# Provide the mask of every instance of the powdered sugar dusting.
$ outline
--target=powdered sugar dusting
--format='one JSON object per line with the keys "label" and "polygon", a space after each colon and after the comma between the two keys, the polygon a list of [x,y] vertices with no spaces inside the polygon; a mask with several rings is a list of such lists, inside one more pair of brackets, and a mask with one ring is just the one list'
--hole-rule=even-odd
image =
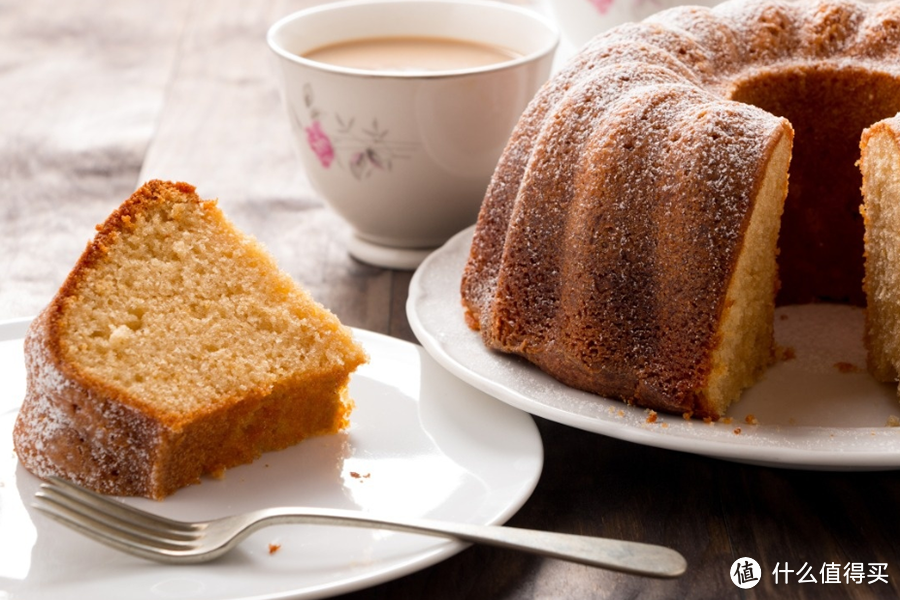
{"label": "powdered sugar dusting", "polygon": [[[19,412],[14,430],[14,440],[18,458],[27,469],[39,477],[61,476],[100,491],[123,493],[142,493],[142,488],[133,486],[135,481],[152,470],[155,444],[139,443],[152,433],[131,408],[115,402],[102,401],[71,377],[61,371],[50,349],[47,336],[48,315],[46,311],[31,324],[25,340],[25,355],[27,379],[26,397]],[[147,479],[152,487],[157,482],[152,477]]]}
{"label": "powdered sugar dusting", "polygon": [[[630,397],[636,388],[695,390],[714,341],[726,287],[774,139],[792,134],[787,122],[760,109],[729,100],[738,82],[778,70],[866,68],[900,77],[900,61],[884,61],[898,55],[900,11],[850,0],[795,2],[731,0],[714,8],[684,7],[668,10],[640,23],[627,24],[595,37],[535,98],[515,132],[488,191],[463,280],[463,301],[476,316],[488,346],[520,354],[573,385],[602,389],[612,395]],[[659,298],[675,295],[684,308],[673,310]],[[665,347],[665,338],[678,340],[681,350]]]}
{"label": "powdered sugar dusting", "polygon": [[[63,413],[51,399],[59,397],[73,388],[72,382],[61,373],[50,356],[45,340],[46,317],[42,316],[33,321],[27,333],[25,358],[27,377],[27,392],[25,404],[37,417],[28,424],[17,427],[16,432],[17,446],[32,446],[39,455],[45,451],[44,441],[52,439],[62,430],[73,426],[72,420]],[[45,460],[37,459],[41,466],[42,476],[55,473]]]}

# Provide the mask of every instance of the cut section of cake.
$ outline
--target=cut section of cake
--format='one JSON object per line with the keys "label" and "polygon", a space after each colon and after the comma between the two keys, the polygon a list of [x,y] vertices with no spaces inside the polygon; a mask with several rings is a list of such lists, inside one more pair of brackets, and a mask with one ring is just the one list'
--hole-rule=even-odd
{"label": "cut section of cake", "polygon": [[335,433],[347,427],[353,404],[347,393],[350,374],[368,359],[347,328],[280,269],[260,244],[231,225],[215,202],[201,200],[189,184],[151,181],[138,190],[104,222],[53,300],[30,327],[25,342],[28,390],[14,429],[15,448],[22,465],[39,477],[57,475],[104,493],[162,498],[208,474],[219,475],[226,469],[258,458],[262,453],[286,448],[308,437]]}
{"label": "cut section of cake", "polygon": [[884,382],[896,382],[900,363],[900,244],[898,236],[900,229],[900,116],[878,122],[864,131],[860,143],[861,154],[860,163],[863,179],[863,205],[861,209],[865,223],[864,243],[866,272],[863,285],[867,300],[865,339],[868,352],[868,370],[878,380]]}

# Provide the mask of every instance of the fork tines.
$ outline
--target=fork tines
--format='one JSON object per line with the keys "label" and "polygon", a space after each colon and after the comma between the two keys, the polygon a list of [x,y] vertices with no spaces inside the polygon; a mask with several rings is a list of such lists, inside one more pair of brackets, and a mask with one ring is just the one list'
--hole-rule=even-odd
{"label": "fork tines", "polygon": [[200,532],[198,526],[157,516],[133,508],[122,502],[101,495],[51,475],[36,494],[34,506],[53,519],[97,541],[133,554],[157,557],[161,549],[175,554],[191,549]]}

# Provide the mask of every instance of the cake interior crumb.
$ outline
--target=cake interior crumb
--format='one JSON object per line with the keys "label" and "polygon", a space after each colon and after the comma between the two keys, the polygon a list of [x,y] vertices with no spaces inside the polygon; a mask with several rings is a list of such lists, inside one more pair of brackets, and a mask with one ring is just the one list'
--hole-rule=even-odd
{"label": "cake interior crumb", "polygon": [[[344,362],[341,346],[347,340],[336,321],[309,317],[328,313],[290,279],[256,241],[234,229],[212,202],[165,202],[137,214],[125,222],[130,230],[110,244],[76,291],[77,300],[69,303],[67,331],[72,333],[63,342],[63,352],[100,380],[111,382],[133,397],[176,414],[190,414],[198,408],[260,390],[270,390],[279,382]],[[127,288],[128,294],[114,293]]]}

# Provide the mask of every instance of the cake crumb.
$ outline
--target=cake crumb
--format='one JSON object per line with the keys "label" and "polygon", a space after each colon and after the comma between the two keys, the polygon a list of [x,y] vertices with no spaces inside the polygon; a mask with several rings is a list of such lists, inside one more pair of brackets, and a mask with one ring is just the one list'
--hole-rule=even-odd
{"label": "cake crumb", "polygon": [[895,415],[889,415],[887,419],[887,426],[890,427],[896,427],[900,426],[900,418]]}
{"label": "cake crumb", "polygon": [[667,422],[663,422],[662,424],[661,422],[661,428],[668,428],[669,426]]}
{"label": "cake crumb", "polygon": [[648,412],[648,415],[646,421],[648,423],[655,423],[657,420],[658,415],[654,410],[650,409]]}
{"label": "cake crumb", "polygon": [[732,424],[733,420],[733,418],[731,417],[726,417],[722,419],[722,422],[727,425],[728,425]]}
{"label": "cake crumb", "polygon": [[713,421],[712,417],[706,416],[708,417],[704,417],[703,420],[704,423],[709,425],[714,424],[714,419]]}
{"label": "cake crumb", "polygon": [[361,474],[357,472],[353,471],[350,472],[351,477],[355,478],[356,479],[366,479],[370,478],[371,474],[372,473]]}
{"label": "cake crumb", "polygon": [[740,429],[742,428],[738,427],[734,429],[733,432],[736,435],[740,435],[742,430]]}
{"label": "cake crumb", "polygon": [[618,417],[623,418],[625,415],[624,410],[620,410],[622,409],[618,410],[617,415]]}
{"label": "cake crumb", "polygon": [[834,364],[834,366],[839,372],[844,373],[854,373],[860,371],[859,367],[853,364],[848,362],[841,361]]}
{"label": "cake crumb", "polygon": [[788,361],[796,359],[796,351],[794,347],[790,346],[778,346],[775,351],[776,355],[776,359],[780,361]]}
{"label": "cake crumb", "polygon": [[753,425],[758,425],[759,423],[756,417],[752,414],[747,414],[744,419],[746,424]]}
{"label": "cake crumb", "polygon": [[272,555],[279,551],[281,548],[281,544],[277,543],[269,543],[268,546],[268,550],[270,555]]}
{"label": "cake crumb", "polygon": [[689,421],[692,417],[693,413],[692,411],[686,411],[688,412],[684,412],[682,416],[683,416],[684,419]]}

